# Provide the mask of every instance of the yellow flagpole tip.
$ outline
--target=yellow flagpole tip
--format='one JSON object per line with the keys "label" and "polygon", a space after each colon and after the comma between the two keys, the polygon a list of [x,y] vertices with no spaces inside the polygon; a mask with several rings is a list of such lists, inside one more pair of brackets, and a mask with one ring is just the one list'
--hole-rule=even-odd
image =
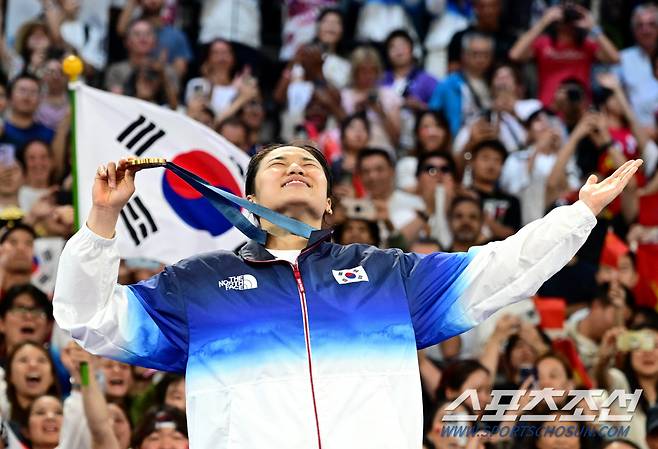
{"label": "yellow flagpole tip", "polygon": [[74,55],[68,55],[62,62],[62,69],[64,73],[68,76],[71,82],[76,80],[78,76],[82,73],[83,69],[83,65],[82,60],[78,57]]}

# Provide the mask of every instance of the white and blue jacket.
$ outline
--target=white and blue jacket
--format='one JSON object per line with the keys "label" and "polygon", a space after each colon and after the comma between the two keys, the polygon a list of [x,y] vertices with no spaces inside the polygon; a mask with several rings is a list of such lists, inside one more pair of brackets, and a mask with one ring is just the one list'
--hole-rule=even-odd
{"label": "white and blue jacket", "polygon": [[126,287],[116,283],[120,260],[115,240],[103,239],[84,227],[67,244],[60,261],[53,309],[58,324],[91,352],[140,366],[186,373],[187,407],[191,449],[346,449],[419,449],[422,438],[421,392],[416,351],[472,328],[501,307],[529,296],[573,257],[597,221],[584,202],[556,209],[505,240],[473,248],[467,253],[439,253],[423,256],[361,245],[342,246],[328,242],[329,232],[316,231],[294,265],[274,258],[263,246],[250,241],[236,253],[219,251],[184,260],[146,281]]}

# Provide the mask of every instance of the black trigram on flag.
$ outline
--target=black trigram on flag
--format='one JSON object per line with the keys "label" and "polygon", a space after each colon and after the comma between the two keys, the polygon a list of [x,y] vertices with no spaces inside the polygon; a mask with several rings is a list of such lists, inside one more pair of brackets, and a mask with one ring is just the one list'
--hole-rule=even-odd
{"label": "black trigram on flag", "polygon": [[164,130],[158,128],[152,121],[148,120],[141,114],[137,119],[128,125],[117,137],[117,141],[125,145],[125,147],[139,157],[158,140],[166,134]]}
{"label": "black trigram on flag", "polygon": [[120,214],[122,220],[136,246],[140,245],[141,242],[150,235],[158,231],[158,228],[151,214],[138,196],[134,196],[121,211]]}

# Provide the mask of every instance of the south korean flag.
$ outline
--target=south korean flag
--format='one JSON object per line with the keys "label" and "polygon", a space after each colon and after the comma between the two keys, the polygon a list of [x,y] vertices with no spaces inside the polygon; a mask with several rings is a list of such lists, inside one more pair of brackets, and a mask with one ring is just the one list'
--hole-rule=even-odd
{"label": "south korean flag", "polygon": [[333,275],[335,279],[338,284],[345,284],[357,282],[365,282],[369,281],[367,274],[363,267],[359,265],[355,268],[339,270],[332,270]]}

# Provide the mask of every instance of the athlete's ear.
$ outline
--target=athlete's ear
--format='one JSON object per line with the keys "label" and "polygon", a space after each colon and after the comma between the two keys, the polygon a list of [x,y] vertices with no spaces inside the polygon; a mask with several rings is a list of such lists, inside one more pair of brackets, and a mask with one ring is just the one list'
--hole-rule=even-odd
{"label": "athlete's ear", "polygon": [[333,213],[332,208],[331,199],[329,198],[327,198],[327,205],[325,209],[326,213],[330,215]]}
{"label": "athlete's ear", "polygon": [[246,199],[251,202],[253,203],[255,202],[254,197],[253,195],[247,195]]}

